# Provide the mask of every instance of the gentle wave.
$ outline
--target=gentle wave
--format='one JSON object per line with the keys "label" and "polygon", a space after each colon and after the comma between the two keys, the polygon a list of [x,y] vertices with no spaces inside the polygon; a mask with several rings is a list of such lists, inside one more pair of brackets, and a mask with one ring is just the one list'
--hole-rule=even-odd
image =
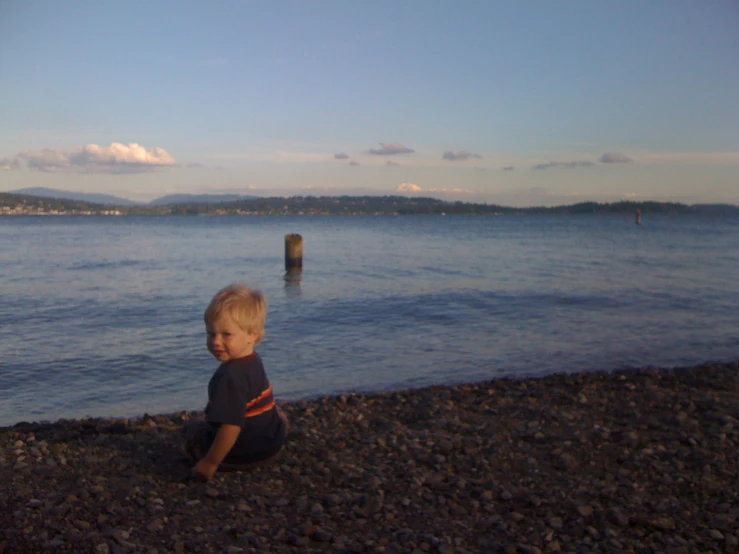
{"label": "gentle wave", "polygon": [[[0,425],[22,420],[95,415],[123,416],[203,407],[206,383],[216,363],[205,350],[202,311],[214,292],[232,281],[252,282],[264,290],[270,302],[266,341],[258,347],[280,398],[294,399],[341,392],[384,390],[485,379],[505,375],[542,375],[553,372],[627,368],[648,365],[691,365],[708,360],[727,361],[739,358],[739,285],[735,276],[739,260],[739,219],[651,216],[638,229],[630,218],[614,217],[279,218],[56,218],[0,218],[0,283]],[[304,234],[306,259],[301,277],[286,279],[283,264],[283,236],[291,231]]]}

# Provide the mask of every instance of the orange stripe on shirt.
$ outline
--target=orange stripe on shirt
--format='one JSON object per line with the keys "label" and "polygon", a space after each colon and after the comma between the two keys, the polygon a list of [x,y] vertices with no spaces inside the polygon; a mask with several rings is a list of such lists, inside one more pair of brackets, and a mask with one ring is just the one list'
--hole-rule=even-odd
{"label": "orange stripe on shirt", "polygon": [[246,404],[246,409],[247,411],[252,407],[257,404],[262,400],[266,399],[268,396],[272,395],[272,386],[270,383],[270,386],[256,398]]}
{"label": "orange stripe on shirt", "polygon": [[272,409],[275,405],[275,401],[273,399],[271,402],[263,407],[254,409],[246,412],[245,417],[249,418],[250,417],[254,417],[266,412]]}

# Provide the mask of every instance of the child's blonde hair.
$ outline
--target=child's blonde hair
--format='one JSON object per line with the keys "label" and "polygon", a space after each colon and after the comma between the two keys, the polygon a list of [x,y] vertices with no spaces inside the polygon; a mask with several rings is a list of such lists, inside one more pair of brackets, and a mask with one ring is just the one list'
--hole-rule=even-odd
{"label": "child's blonde hair", "polygon": [[243,330],[250,333],[255,333],[257,337],[255,344],[259,344],[264,337],[268,304],[265,296],[261,291],[253,289],[241,284],[232,284],[220,290],[213,298],[203,314],[206,325],[215,321],[223,315],[227,315]]}

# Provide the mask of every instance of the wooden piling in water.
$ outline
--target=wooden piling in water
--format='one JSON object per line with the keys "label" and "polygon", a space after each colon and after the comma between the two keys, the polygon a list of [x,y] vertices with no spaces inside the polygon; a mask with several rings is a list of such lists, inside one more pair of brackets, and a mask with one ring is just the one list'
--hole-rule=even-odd
{"label": "wooden piling in water", "polygon": [[642,214],[640,210],[638,208],[636,211],[636,224],[639,225],[641,224],[642,216]]}
{"label": "wooden piling in water", "polygon": [[303,247],[303,237],[299,234],[287,234],[285,237],[285,269],[288,271],[295,269],[302,269]]}

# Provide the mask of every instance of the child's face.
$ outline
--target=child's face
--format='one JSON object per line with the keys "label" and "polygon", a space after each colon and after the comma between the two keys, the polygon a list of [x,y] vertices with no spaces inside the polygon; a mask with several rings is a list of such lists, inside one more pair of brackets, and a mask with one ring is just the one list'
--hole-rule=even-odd
{"label": "child's face", "polygon": [[222,363],[245,357],[252,354],[257,334],[245,331],[234,322],[229,316],[224,314],[217,319],[206,324],[207,342],[207,346],[210,353]]}

